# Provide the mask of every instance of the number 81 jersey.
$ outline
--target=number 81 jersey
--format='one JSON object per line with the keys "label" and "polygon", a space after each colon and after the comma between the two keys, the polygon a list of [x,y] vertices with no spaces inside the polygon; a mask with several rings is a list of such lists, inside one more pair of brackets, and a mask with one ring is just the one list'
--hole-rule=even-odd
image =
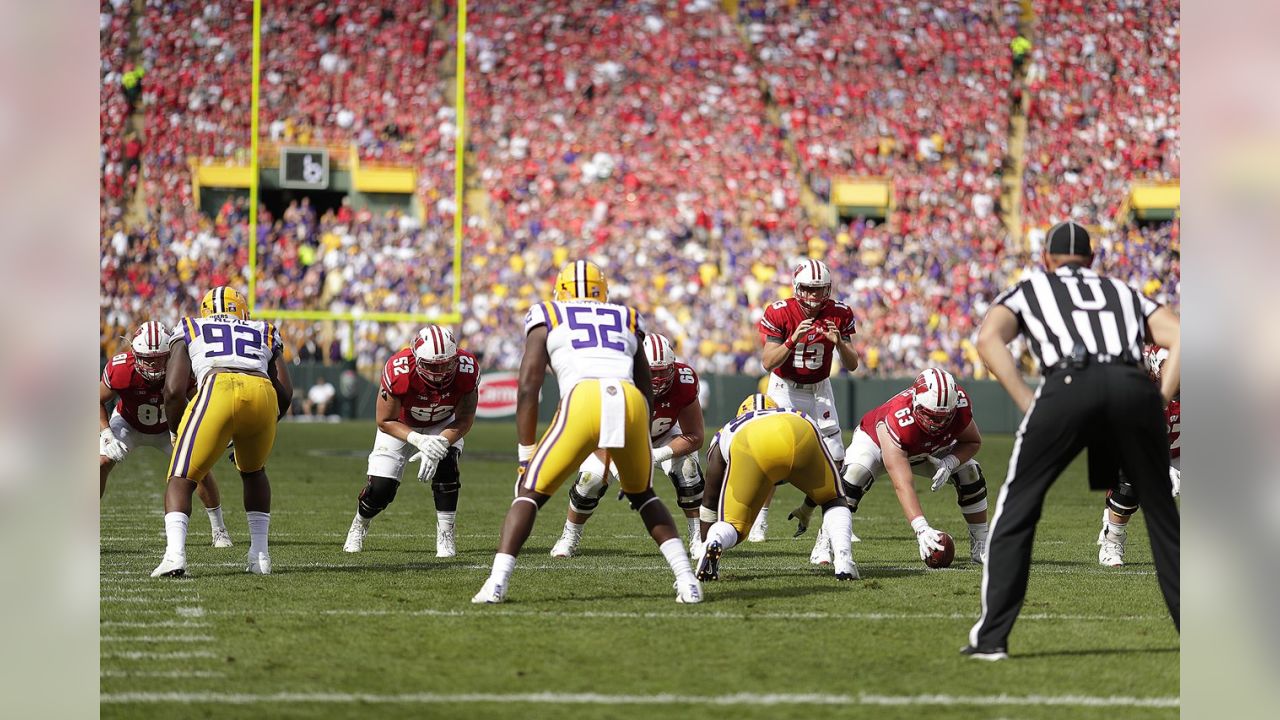
{"label": "number 81 jersey", "polygon": [[480,376],[476,356],[465,350],[459,348],[457,370],[448,385],[440,387],[427,383],[415,369],[415,360],[411,348],[404,348],[390,358],[384,367],[379,391],[393,396],[401,403],[399,421],[415,429],[421,429],[452,421],[455,408],[464,396],[476,390]]}
{"label": "number 81 jersey", "polygon": [[565,397],[578,382],[585,379],[620,379],[633,381],[634,359],[644,332],[643,322],[635,309],[622,305],[589,301],[550,301],[533,306],[526,315],[525,335],[542,324],[548,327],[547,346],[551,366],[557,378],[561,397]]}
{"label": "number 81 jersey", "polygon": [[[849,337],[856,333],[852,308],[840,302],[832,301],[824,304],[815,317],[814,326],[806,335],[800,338],[791,354],[773,373],[784,379],[799,383],[817,383],[829,378],[835,346],[820,332],[827,323],[833,323],[842,337]],[[759,323],[759,329],[763,340],[779,343],[784,343],[808,316],[795,298],[775,302],[767,308]]]}
{"label": "number 81 jersey", "polygon": [[243,320],[227,314],[201,318],[186,317],[180,322],[181,335],[174,335],[175,340],[180,338],[186,342],[193,373],[198,385],[202,385],[207,376],[215,369],[260,373],[266,377],[273,357],[283,349],[279,333],[273,324],[260,320]]}

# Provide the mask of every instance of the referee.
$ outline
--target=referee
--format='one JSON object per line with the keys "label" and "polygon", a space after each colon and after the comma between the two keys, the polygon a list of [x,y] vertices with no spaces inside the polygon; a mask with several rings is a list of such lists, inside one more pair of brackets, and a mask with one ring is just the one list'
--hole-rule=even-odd
{"label": "referee", "polygon": [[[1178,392],[1180,377],[1180,328],[1177,316],[1117,280],[1102,277],[1089,268],[1094,257],[1086,229],[1072,221],[1057,224],[1047,233],[1043,272],[1035,272],[996,298],[979,329],[978,350],[985,364],[1025,414],[1018,431],[991,525],[981,587],[981,615],[961,653],[989,661],[1007,659],[1007,640],[1025,598],[1035,531],[1047,490],[1067,466],[1086,446],[1115,458],[1140,497],[1145,512],[1158,581],[1176,627],[1179,623],[1179,518],[1167,469],[1169,456],[1163,406]],[[1023,333],[1045,372],[1034,393],[1023,381],[1007,343]],[[1153,342],[1170,350],[1159,388],[1140,367],[1144,344]]]}

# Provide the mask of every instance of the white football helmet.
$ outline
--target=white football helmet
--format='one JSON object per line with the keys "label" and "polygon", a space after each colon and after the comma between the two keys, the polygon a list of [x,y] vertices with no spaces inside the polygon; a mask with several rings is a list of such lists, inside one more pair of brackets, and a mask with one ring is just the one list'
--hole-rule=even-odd
{"label": "white football helmet", "polygon": [[644,350],[651,372],[654,397],[660,397],[666,394],[674,382],[676,357],[669,341],[665,336],[657,333],[651,333],[644,339]]}
{"label": "white football helmet", "polygon": [[1143,354],[1143,362],[1149,376],[1154,380],[1159,381],[1161,374],[1163,364],[1169,356],[1169,351],[1165,348],[1153,345],[1146,348]]}
{"label": "white football helmet", "polygon": [[937,368],[929,368],[920,374],[911,388],[913,399],[913,414],[917,423],[928,433],[935,434],[945,428],[952,420],[958,406],[959,394],[954,377],[947,371]]}
{"label": "white football helmet", "polygon": [[815,316],[829,302],[832,288],[832,276],[826,264],[819,260],[805,259],[795,268],[793,280],[793,290],[795,298],[810,316]]}
{"label": "white football helmet", "polygon": [[458,346],[451,331],[447,328],[436,325],[429,325],[420,330],[412,346],[416,369],[420,377],[429,384],[439,387],[445,386],[452,381],[458,367]]}
{"label": "white football helmet", "polygon": [[135,357],[135,366],[138,372],[144,379],[154,382],[164,377],[170,353],[169,346],[170,332],[162,323],[153,320],[145,322],[137,328],[131,340],[130,345]]}

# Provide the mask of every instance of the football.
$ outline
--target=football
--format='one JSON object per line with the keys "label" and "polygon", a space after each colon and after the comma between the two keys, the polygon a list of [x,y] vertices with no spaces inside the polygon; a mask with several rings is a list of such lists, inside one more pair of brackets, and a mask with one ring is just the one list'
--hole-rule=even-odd
{"label": "football", "polygon": [[925,563],[929,568],[945,568],[950,566],[955,556],[955,545],[953,539],[948,533],[940,532],[940,542],[942,546],[942,550],[934,551],[926,558]]}

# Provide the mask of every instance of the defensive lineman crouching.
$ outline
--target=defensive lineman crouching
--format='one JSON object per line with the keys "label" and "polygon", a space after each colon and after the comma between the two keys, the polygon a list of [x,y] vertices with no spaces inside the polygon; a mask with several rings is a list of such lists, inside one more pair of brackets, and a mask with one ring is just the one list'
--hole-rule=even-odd
{"label": "defensive lineman crouching", "polygon": [[358,497],[358,507],[343,548],[345,552],[360,552],[371,520],[395,499],[405,461],[420,461],[418,481],[431,484],[437,513],[436,557],[456,556],[455,528],[460,482],[459,460],[466,436],[474,422],[478,398],[479,371],[474,355],[459,349],[449,329],[432,325],[420,330],[412,345],[393,355],[384,368],[376,409],[378,431],[368,465],[368,480]]}

